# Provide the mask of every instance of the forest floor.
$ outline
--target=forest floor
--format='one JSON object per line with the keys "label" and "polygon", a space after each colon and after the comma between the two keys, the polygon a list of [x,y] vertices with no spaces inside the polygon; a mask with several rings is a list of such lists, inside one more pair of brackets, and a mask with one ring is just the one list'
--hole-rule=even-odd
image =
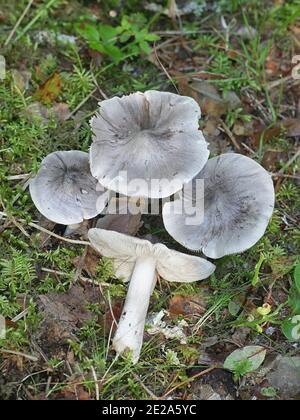
{"label": "forest floor", "polygon": [[[297,57],[300,53],[300,1],[294,0],[289,2],[260,0],[180,1],[159,2],[121,1],[14,0],[0,3],[0,318],[5,320],[7,336],[0,338],[0,398],[7,399],[285,399],[300,397],[299,377],[294,367],[300,368],[299,351],[300,280],[299,273],[300,253],[300,162],[300,78],[297,73]],[[64,227],[48,221],[40,215],[31,201],[28,185],[46,154],[58,150],[88,150],[91,142],[90,118],[97,108],[97,103],[105,98],[150,89],[175,92],[195,98],[202,110],[201,127],[210,146],[211,156],[230,151],[247,155],[263,165],[272,175],[276,192],[276,209],[265,235],[253,248],[239,255],[228,256],[218,260],[216,272],[206,281],[187,284],[159,282],[152,296],[140,361],[133,367],[128,359],[116,359],[110,343],[128,286],[115,277],[109,260],[103,259],[84,245],[71,243],[63,237]],[[142,238],[158,239],[172,248],[187,252],[166,234],[160,216],[142,216],[143,227],[133,233]],[[263,357],[255,367],[243,354],[244,347],[257,345]],[[243,356],[229,369],[224,369],[224,360],[238,348]],[[180,336],[166,339],[164,327],[181,331]],[[156,314],[163,317],[154,334],[150,327]]]}

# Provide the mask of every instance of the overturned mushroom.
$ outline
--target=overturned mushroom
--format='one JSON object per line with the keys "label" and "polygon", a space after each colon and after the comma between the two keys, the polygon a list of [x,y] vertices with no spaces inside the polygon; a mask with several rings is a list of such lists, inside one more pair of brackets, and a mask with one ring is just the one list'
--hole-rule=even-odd
{"label": "overturned mushroom", "polygon": [[198,126],[198,121],[200,117],[200,109],[198,105],[192,98],[178,95],[172,93],[155,91],[148,91],[144,93],[139,92],[120,98],[116,97],[102,101],[98,113],[91,119],[91,125],[94,136],[90,152],[91,172],[105,188],[130,196],[139,196],[155,198],[167,197],[181,189],[183,184],[191,180],[202,168],[208,159],[209,153],[206,142]]}
{"label": "overturned mushroom", "polygon": [[108,199],[108,193],[97,181],[90,173],[88,154],[80,151],[59,151],[50,154],[42,161],[41,166],[37,174],[30,184],[30,193],[33,201],[40,213],[53,222],[61,224],[68,225],[68,233],[72,232],[83,221],[94,217],[102,211],[107,203]]}
{"label": "overturned mushroom", "polygon": [[116,232],[94,228],[89,230],[88,236],[92,246],[104,256],[113,258],[115,271],[118,277],[123,277],[125,281],[130,280],[127,296],[123,310],[113,342],[113,346],[118,354],[128,351],[132,351],[132,360],[135,364],[138,361],[143,341],[143,334],[145,321],[151,295],[156,283],[157,273],[167,281],[182,282],[192,282],[209,277],[215,271],[215,266],[208,261],[199,257],[187,255],[169,249],[163,244],[153,244],[148,241],[129,236]]}
{"label": "overturned mushroom", "polygon": [[[240,154],[228,153],[209,160],[204,168],[183,190],[179,197],[173,202],[166,203],[163,208],[163,219],[166,230],[173,238],[187,248],[193,250],[201,250],[207,256],[211,258],[218,258],[231,254],[242,252],[250,248],[263,236],[273,211],[275,198],[273,183],[271,177],[266,170],[253,160]],[[187,223],[187,211],[192,209],[199,212],[198,217],[199,223]],[[204,180],[204,190],[202,196],[196,198],[195,189],[198,180]]]}

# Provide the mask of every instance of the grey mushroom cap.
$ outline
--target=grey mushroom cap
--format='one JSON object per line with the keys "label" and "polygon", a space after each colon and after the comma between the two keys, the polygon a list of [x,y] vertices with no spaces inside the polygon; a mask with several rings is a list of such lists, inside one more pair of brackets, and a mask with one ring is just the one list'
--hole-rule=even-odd
{"label": "grey mushroom cap", "polygon": [[[166,203],[163,208],[163,219],[166,230],[173,238],[185,247],[192,250],[202,251],[207,257],[218,258],[228,255],[242,252],[250,248],[263,236],[273,212],[275,197],[273,182],[268,172],[254,160],[239,154],[227,153],[209,160],[204,168],[189,184],[185,190],[193,192],[193,196],[184,193],[185,188],[180,196],[173,202]],[[190,210],[194,205],[198,211],[198,224],[187,223],[186,209]],[[204,193],[195,201],[195,191],[197,180],[204,180]]]}
{"label": "grey mushroom cap", "polygon": [[33,201],[40,213],[53,222],[67,225],[81,223],[83,220],[93,218],[103,210],[108,201],[107,192],[90,173],[89,160],[89,154],[79,151],[60,151],[49,154],[42,162],[41,166],[37,174],[30,184],[30,193]]}
{"label": "grey mushroom cap", "polygon": [[[91,119],[91,126],[93,133],[93,143],[90,150],[91,173],[107,188],[129,196],[141,196],[155,198],[161,198],[169,196],[181,189],[183,184],[190,181],[202,168],[207,161],[209,154],[206,141],[198,127],[198,121],[200,117],[200,108],[194,99],[166,92],[148,91],[144,93],[139,92],[120,98],[116,97],[102,101],[98,113]],[[139,189],[129,183],[137,179],[143,181],[143,185],[139,184]],[[152,183],[153,179],[168,181],[160,184],[158,188]]]}

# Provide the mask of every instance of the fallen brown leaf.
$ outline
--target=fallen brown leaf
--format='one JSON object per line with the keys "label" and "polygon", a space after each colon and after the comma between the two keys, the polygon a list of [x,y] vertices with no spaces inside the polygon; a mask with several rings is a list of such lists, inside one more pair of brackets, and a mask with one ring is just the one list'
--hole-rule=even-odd
{"label": "fallen brown leaf", "polygon": [[252,121],[248,122],[245,122],[237,121],[234,125],[232,130],[234,135],[238,136],[247,137],[253,134],[253,123]]}
{"label": "fallen brown leaf", "polygon": [[99,289],[95,288],[91,285],[85,285],[85,287],[73,286],[66,293],[49,293],[46,295],[39,295],[37,303],[43,317],[43,320],[37,333],[36,339],[40,346],[46,354],[50,353],[51,356],[60,352],[69,339],[76,339],[76,334],[85,322],[94,318],[95,314],[88,310],[87,305],[91,303],[100,305],[103,303],[102,296]]}
{"label": "fallen brown leaf", "polygon": [[17,323],[12,321],[8,319],[5,319],[5,322],[6,328],[12,328],[16,330],[18,329],[18,327]]}
{"label": "fallen brown leaf", "polygon": [[215,86],[214,86],[208,82],[204,81],[195,81],[191,84],[191,88],[197,95],[197,99],[194,97],[198,102],[203,113],[209,117],[218,118],[226,113],[228,109],[228,102],[221,97],[218,91]]}
{"label": "fallen brown leaf", "polygon": [[68,117],[70,113],[70,110],[68,104],[64,103],[56,103],[58,104],[54,104],[52,110],[50,110],[50,113],[53,113],[54,117],[58,120],[61,121],[65,121]]}
{"label": "fallen brown leaf", "polygon": [[30,121],[33,121],[38,120],[41,124],[46,125],[48,122],[48,116],[49,118],[47,107],[38,102],[32,102],[23,112],[24,116]]}
{"label": "fallen brown leaf", "polygon": [[[129,199],[127,197],[123,197],[118,199],[112,199],[110,203],[108,209],[108,213],[111,209],[114,213],[117,212],[122,214],[107,214],[103,217],[98,220],[97,224],[97,228],[116,231],[117,232],[133,236],[135,236],[142,225],[141,216],[142,216],[140,212],[136,214],[131,214],[129,206],[131,199],[134,206],[136,199],[133,198]],[[137,208],[139,209],[145,203],[140,203]]]}
{"label": "fallen brown leaf", "polygon": [[[90,247],[88,247],[84,263],[83,268],[89,275],[94,276],[96,275],[97,271],[97,267],[101,257],[99,255],[95,250]],[[74,264],[77,268],[80,261],[80,257],[77,257],[74,261]]]}
{"label": "fallen brown leaf", "polygon": [[199,295],[187,296],[180,295],[176,295],[171,298],[169,305],[169,312],[171,316],[183,315],[187,317],[191,317],[203,314],[206,309],[206,305],[203,296]]}
{"label": "fallen brown leaf", "polygon": [[283,121],[270,128],[262,127],[257,130],[251,137],[252,142],[254,146],[258,146],[260,142],[261,138],[263,138],[265,142],[269,142],[272,138],[280,135],[283,130],[287,137],[295,137],[300,136],[300,119],[296,118],[291,118]]}
{"label": "fallen brown leaf", "polygon": [[251,329],[247,327],[237,327],[231,337],[232,341],[238,345],[240,347],[246,346],[247,340],[251,332]]}
{"label": "fallen brown leaf", "polygon": [[116,330],[117,325],[116,324],[118,321],[121,315],[124,301],[123,303],[121,300],[116,300],[113,304],[111,309],[108,307],[106,310],[105,315],[103,321],[103,325],[105,334],[107,337],[110,333],[110,332],[114,333]]}
{"label": "fallen brown leaf", "polygon": [[35,98],[39,101],[45,104],[51,104],[59,95],[61,91],[62,86],[61,82],[61,78],[59,73],[56,72],[46,80],[38,89],[35,95]]}
{"label": "fallen brown leaf", "polygon": [[300,136],[300,120],[299,118],[295,119],[291,118],[292,119],[287,119],[284,121],[284,125],[287,131],[287,136],[290,137],[295,137]]}
{"label": "fallen brown leaf", "polygon": [[92,398],[81,383],[79,382],[85,382],[86,378],[82,375],[73,375],[69,380],[68,384],[64,389],[59,392],[54,394],[53,399],[56,400],[91,400]]}
{"label": "fallen brown leaf", "polygon": [[141,215],[140,213],[136,215],[127,214],[125,215],[106,215],[102,218],[98,220],[97,224],[97,228],[112,230],[121,233],[127,234],[133,236],[135,236],[142,225],[141,219]]}
{"label": "fallen brown leaf", "polygon": [[276,172],[280,167],[280,162],[286,162],[288,158],[288,153],[280,150],[273,150],[269,149],[264,152],[262,163],[263,167],[272,172]]}
{"label": "fallen brown leaf", "polygon": [[0,22],[4,22],[6,20],[6,16],[5,16],[3,11],[1,9],[0,11]]}
{"label": "fallen brown leaf", "polygon": [[274,76],[278,74],[280,67],[279,63],[275,61],[270,60],[268,61],[267,59],[265,66],[267,75]]}
{"label": "fallen brown leaf", "polygon": [[191,87],[190,82],[188,77],[178,77],[177,82],[178,89],[180,94],[184,96],[188,96],[192,97],[196,100],[198,99],[197,94]]}
{"label": "fallen brown leaf", "polygon": [[92,400],[92,399],[89,394],[83,387],[84,386],[78,386],[74,389],[69,388],[55,395],[55,400]]}

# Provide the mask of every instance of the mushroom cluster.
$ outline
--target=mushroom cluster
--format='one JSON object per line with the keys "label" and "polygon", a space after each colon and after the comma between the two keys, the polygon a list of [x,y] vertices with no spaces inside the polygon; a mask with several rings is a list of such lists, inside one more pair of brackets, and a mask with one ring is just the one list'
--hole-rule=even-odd
{"label": "mushroom cluster", "polygon": [[[104,210],[112,192],[139,199],[145,198],[158,199],[174,196],[174,200],[165,202],[162,211],[164,225],[168,233],[184,247],[193,251],[202,251],[205,256],[213,259],[247,250],[263,236],[274,208],[274,190],[271,176],[254,160],[239,154],[229,153],[208,160],[209,156],[208,146],[199,128],[200,109],[197,103],[191,98],[166,92],[148,91],[102,101],[96,114],[91,121],[93,139],[89,154],[77,151],[53,152],[42,161],[40,170],[30,185],[31,196],[38,210],[46,217],[54,222],[68,225],[68,232],[84,220],[93,218]],[[207,278],[215,271],[215,265],[207,260],[198,256],[187,255],[167,248],[164,244],[153,244],[149,241],[110,230],[103,228],[91,228],[88,233],[89,244],[103,256],[112,258],[116,275],[129,283],[128,292],[113,342],[113,347],[117,353],[131,352],[132,362],[137,363],[142,348],[144,327],[151,295],[159,276],[168,281],[181,282],[192,282]],[[198,181],[202,181],[203,189],[200,198],[194,196]],[[197,221],[191,224],[187,222],[191,209],[197,213]]]}

